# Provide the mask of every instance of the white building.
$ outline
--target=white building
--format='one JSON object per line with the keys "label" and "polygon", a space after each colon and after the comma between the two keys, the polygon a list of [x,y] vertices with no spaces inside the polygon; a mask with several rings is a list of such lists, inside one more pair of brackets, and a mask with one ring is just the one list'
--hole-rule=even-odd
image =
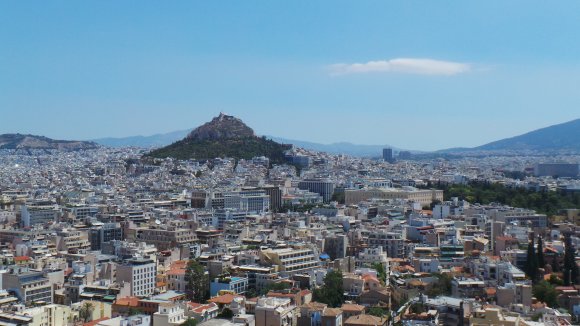
{"label": "white building", "polygon": [[55,222],[60,215],[60,211],[56,205],[21,205],[21,221],[23,227],[30,227],[34,225]]}
{"label": "white building", "polygon": [[117,266],[117,283],[122,281],[130,283],[131,287],[131,296],[144,297],[152,295],[154,293],[156,282],[156,265],[154,261],[150,259],[140,258],[135,258],[128,260],[126,264]]}
{"label": "white building", "polygon": [[178,306],[177,304],[168,302],[169,303],[161,303],[159,306],[158,312],[154,313],[153,318],[153,324],[156,326],[175,326],[180,325],[186,321],[184,313],[184,309]]}
{"label": "white building", "polygon": [[260,298],[257,303],[255,310],[255,318],[257,326],[289,326],[295,324],[296,317],[294,311],[296,307],[291,304],[291,300],[288,298],[276,298],[270,297],[268,298]]}

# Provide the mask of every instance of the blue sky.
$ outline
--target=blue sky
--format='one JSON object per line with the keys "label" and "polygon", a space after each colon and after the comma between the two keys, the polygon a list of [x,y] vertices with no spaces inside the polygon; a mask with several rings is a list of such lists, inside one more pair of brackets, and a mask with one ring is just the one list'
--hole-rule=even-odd
{"label": "blue sky", "polygon": [[292,1],[0,1],[0,133],[14,132],[39,134],[62,139],[87,139],[111,136],[146,135],[196,127],[222,111],[242,118],[259,134],[326,143],[342,141],[364,144],[389,144],[404,148],[425,150],[478,145],[580,117],[580,39],[580,2],[510,1]]}

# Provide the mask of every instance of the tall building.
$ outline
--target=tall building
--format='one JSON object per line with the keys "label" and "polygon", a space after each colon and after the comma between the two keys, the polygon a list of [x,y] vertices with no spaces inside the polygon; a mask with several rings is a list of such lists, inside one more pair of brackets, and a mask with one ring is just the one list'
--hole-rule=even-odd
{"label": "tall building", "polygon": [[102,244],[108,242],[112,240],[123,240],[123,230],[119,223],[107,223],[101,226],[91,228],[89,238],[91,245],[91,250],[101,250]]}
{"label": "tall building", "polygon": [[140,258],[134,258],[128,260],[126,263],[117,267],[117,282],[123,281],[131,284],[131,296],[144,297],[152,295],[154,292],[156,284],[156,264],[152,259]]}
{"label": "tall building", "polygon": [[384,148],[383,151],[383,160],[390,163],[394,163],[395,159],[394,161],[393,149],[391,148]]}
{"label": "tall building", "polygon": [[329,255],[332,260],[343,258],[346,256],[347,249],[348,245],[348,238],[344,235],[334,235],[325,238],[324,243],[324,249],[325,253]]}
{"label": "tall building", "polygon": [[299,181],[298,188],[302,190],[307,190],[311,192],[317,193],[322,196],[324,201],[329,202],[334,192],[334,183],[328,180],[314,179],[305,179],[307,180]]}
{"label": "tall building", "polygon": [[265,191],[265,192],[270,198],[270,207],[272,211],[276,212],[280,211],[280,210],[282,206],[282,192],[280,188],[280,187],[272,185],[266,185],[260,188],[260,189]]}

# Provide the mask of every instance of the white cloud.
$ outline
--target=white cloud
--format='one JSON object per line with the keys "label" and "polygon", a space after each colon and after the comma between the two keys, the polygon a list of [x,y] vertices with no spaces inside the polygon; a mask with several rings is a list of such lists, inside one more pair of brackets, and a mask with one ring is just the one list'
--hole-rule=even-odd
{"label": "white cloud", "polygon": [[455,75],[468,72],[472,69],[470,64],[429,59],[409,58],[396,58],[389,60],[371,61],[364,63],[340,64],[334,64],[329,67],[332,75],[338,75],[381,72],[392,73],[402,73],[428,75]]}

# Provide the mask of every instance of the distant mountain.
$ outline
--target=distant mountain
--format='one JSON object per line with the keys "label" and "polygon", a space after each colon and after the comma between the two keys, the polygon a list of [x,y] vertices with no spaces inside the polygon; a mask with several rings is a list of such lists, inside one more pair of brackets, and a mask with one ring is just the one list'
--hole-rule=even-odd
{"label": "distant mountain", "polygon": [[254,131],[239,119],[222,113],[207,123],[195,129],[183,139],[165,147],[150,152],[149,156],[160,158],[172,157],[179,159],[196,159],[200,160],[211,159],[218,157],[230,157],[238,159],[249,159],[256,156],[267,156],[272,162],[279,163],[284,162],[284,152],[292,147],[289,145],[280,144],[265,137],[259,137],[255,135]]}
{"label": "distant mountain", "polygon": [[82,141],[56,140],[41,136],[17,134],[4,134],[0,136],[0,149],[48,149],[71,150],[79,150],[94,149],[100,146],[94,142]]}
{"label": "distant mountain", "polygon": [[[275,141],[287,144],[291,144],[301,148],[334,154],[342,154],[360,157],[381,157],[384,148],[392,148],[395,152],[403,150],[399,148],[388,145],[363,145],[346,142],[339,142],[328,144],[324,144],[312,142],[279,138],[281,137],[267,136]],[[415,153],[421,153],[418,151],[411,151]]]}
{"label": "distant mountain", "polygon": [[191,130],[181,130],[167,133],[151,135],[152,136],[137,136],[117,138],[110,137],[92,140],[93,141],[104,146],[113,147],[141,147],[146,148],[166,146],[184,138],[189,134]]}
{"label": "distant mountain", "polygon": [[462,152],[485,151],[519,151],[527,150],[550,151],[556,151],[567,150],[580,151],[580,119],[547,127],[533,131],[517,136],[492,142],[484,145],[473,148],[453,148],[440,151],[441,152]]}
{"label": "distant mountain", "polygon": [[580,150],[580,119],[576,119],[565,123],[555,125],[529,132],[525,134],[518,136],[493,142],[477,147],[478,150]]}

